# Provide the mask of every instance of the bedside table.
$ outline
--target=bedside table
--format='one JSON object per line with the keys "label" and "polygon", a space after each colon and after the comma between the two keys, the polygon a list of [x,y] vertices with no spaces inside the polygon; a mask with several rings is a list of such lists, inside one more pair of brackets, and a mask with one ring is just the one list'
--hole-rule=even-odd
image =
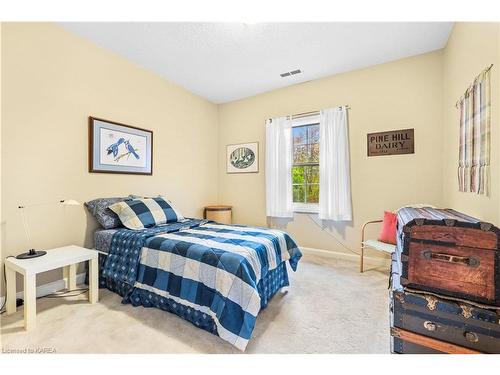
{"label": "bedside table", "polygon": [[36,274],[64,267],[68,274],[68,289],[74,289],[76,286],[76,264],[85,261],[89,261],[89,303],[96,303],[98,300],[98,254],[96,251],[72,245],[64,247],[48,250],[46,255],[40,257],[29,259],[19,259],[12,257],[6,259],[5,263],[7,287],[7,316],[16,312],[16,271],[24,276],[24,326],[27,331],[36,327]]}
{"label": "bedside table", "polygon": [[223,224],[232,224],[232,206],[224,205],[213,205],[211,206],[206,206],[204,209],[204,218]]}

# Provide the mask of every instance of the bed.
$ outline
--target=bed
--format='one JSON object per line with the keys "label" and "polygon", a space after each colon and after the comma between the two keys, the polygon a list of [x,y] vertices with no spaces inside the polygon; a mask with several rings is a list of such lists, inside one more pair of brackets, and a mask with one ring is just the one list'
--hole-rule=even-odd
{"label": "bed", "polygon": [[124,228],[116,228],[112,229],[99,229],[94,232],[94,248],[101,253],[107,255],[111,246],[112,238],[115,233]]}
{"label": "bed", "polygon": [[206,220],[184,219],[180,221],[138,230],[119,228],[99,230],[95,232],[95,247],[101,254],[100,285],[123,296],[122,302],[135,306],[154,307],[176,314],[194,324],[198,327],[218,336],[244,352],[253,331],[258,313],[281,288],[289,285],[286,262],[295,271],[302,254],[293,239],[285,232],[274,229],[236,225],[224,225]]}

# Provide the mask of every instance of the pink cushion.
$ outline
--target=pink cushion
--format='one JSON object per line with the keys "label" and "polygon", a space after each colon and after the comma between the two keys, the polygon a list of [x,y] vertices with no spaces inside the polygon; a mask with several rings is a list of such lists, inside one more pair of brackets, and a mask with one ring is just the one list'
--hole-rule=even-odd
{"label": "pink cushion", "polygon": [[378,239],[379,241],[395,245],[396,243],[396,233],[397,215],[391,212],[385,211],[384,213],[384,217],[381,231]]}

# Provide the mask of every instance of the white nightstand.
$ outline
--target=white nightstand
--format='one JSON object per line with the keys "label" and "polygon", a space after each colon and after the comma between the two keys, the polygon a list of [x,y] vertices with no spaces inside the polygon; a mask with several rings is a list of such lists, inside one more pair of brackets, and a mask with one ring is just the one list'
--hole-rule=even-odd
{"label": "white nightstand", "polygon": [[27,259],[19,259],[12,257],[5,259],[7,288],[7,316],[16,312],[16,271],[24,276],[24,324],[26,331],[35,328],[36,324],[36,274],[56,269],[61,267],[65,267],[68,275],[68,289],[76,289],[76,264],[80,262],[89,261],[89,303],[96,303],[98,300],[98,254],[96,251],[72,245],[64,247],[48,250],[46,255],[37,258]]}

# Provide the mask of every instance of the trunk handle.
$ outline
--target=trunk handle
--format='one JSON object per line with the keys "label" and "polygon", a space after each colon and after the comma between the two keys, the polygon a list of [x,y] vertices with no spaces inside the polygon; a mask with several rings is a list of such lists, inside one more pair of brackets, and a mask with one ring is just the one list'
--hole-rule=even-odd
{"label": "trunk handle", "polygon": [[435,253],[430,250],[425,250],[423,253],[423,257],[428,260],[434,260],[448,263],[465,265],[471,267],[478,267],[480,263],[479,259],[475,257],[471,256],[464,257],[443,253]]}

